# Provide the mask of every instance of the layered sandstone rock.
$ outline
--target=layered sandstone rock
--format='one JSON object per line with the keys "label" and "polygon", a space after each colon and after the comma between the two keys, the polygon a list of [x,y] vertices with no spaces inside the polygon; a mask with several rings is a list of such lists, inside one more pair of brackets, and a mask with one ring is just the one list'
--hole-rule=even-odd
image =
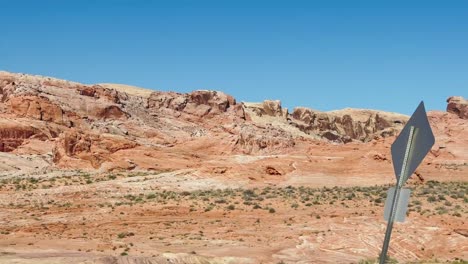
{"label": "layered sandstone rock", "polygon": [[281,107],[281,102],[267,100],[262,103],[245,103],[248,119],[257,122],[273,123],[284,128],[284,125],[296,128],[308,135],[315,135],[334,142],[341,143],[347,143],[355,140],[365,142],[381,137],[387,137],[396,135],[408,120],[407,116],[391,113],[385,113],[377,111],[353,109],[346,109],[338,111],[327,112],[323,112],[303,107],[296,107],[290,115],[287,109]]}
{"label": "layered sandstone rock", "polygon": [[59,106],[55,104],[50,102],[47,98],[42,98],[34,96],[22,96],[20,97],[13,97],[8,100],[8,103],[10,107],[12,112],[18,116],[23,117],[28,117],[33,119],[56,123],[59,124],[63,124],[64,120],[64,112]]}
{"label": "layered sandstone rock", "polygon": [[[50,162],[50,167],[67,168],[86,168],[91,170],[142,169],[198,168],[204,166],[199,160],[200,155],[212,155],[217,158],[233,155],[283,155],[306,152],[318,144],[320,149],[328,143],[369,142],[378,145],[397,134],[407,121],[407,116],[371,110],[347,109],[337,111],[323,112],[301,107],[295,108],[291,114],[276,100],[266,100],[260,103],[237,103],[233,97],[222,92],[201,90],[186,94],[172,92],[152,91],[117,84],[87,85],[46,77],[0,72],[0,118],[0,151],[23,155],[30,151],[43,155],[42,159]],[[456,126],[464,126],[463,119],[449,116],[438,116],[431,122],[443,136],[450,138],[459,132],[446,124],[454,122],[453,118],[463,123]],[[439,148],[432,151],[437,159],[464,156],[462,148],[441,142]],[[464,99],[450,98],[448,110],[463,118],[466,106]],[[292,166],[279,165],[284,170]]]}
{"label": "layered sandstone rock", "polygon": [[468,101],[463,98],[464,97],[458,96],[452,96],[454,97],[449,97],[447,100],[448,105],[447,106],[447,112],[449,112],[457,115],[461,118],[464,119],[468,119]]}
{"label": "layered sandstone rock", "polygon": [[123,137],[114,135],[104,134],[97,135],[97,134],[84,133],[81,131],[75,129],[71,129],[61,135],[54,150],[54,162],[67,166],[70,159],[78,159],[89,162],[89,165],[96,169],[100,167],[102,163],[109,160],[110,155],[120,150],[130,149],[136,147],[138,144]]}
{"label": "layered sandstone rock", "polygon": [[249,119],[252,120],[252,115],[254,115],[260,117],[277,117],[284,120],[288,117],[288,110],[287,108],[283,108],[281,104],[281,101],[277,100],[266,100],[261,103],[244,103],[244,108],[250,113],[249,115]]}
{"label": "layered sandstone rock", "polygon": [[380,113],[377,111],[368,110],[348,109],[330,112],[322,112],[303,107],[299,107],[294,109],[291,115],[291,124],[297,127],[302,131],[309,134],[312,133],[320,135],[332,141],[346,143],[355,140],[366,142],[376,138],[383,137],[394,136],[401,130],[409,118],[402,115],[387,113]]}
{"label": "layered sandstone rock", "polygon": [[26,140],[34,138],[44,140],[48,139],[47,135],[35,127],[20,123],[13,120],[0,120],[0,152],[10,152],[14,150],[23,144]]}
{"label": "layered sandstone rock", "polygon": [[213,115],[224,113],[231,107],[236,105],[236,101],[232,96],[216,91],[209,91],[201,90],[199,91],[195,91],[189,94],[184,94],[172,92],[154,92],[149,96],[148,103],[148,107],[151,109],[158,109],[165,108],[201,117],[207,116],[208,114]]}
{"label": "layered sandstone rock", "polygon": [[269,152],[280,152],[294,147],[295,143],[294,139],[291,133],[289,133],[283,130],[270,125],[268,125],[265,127],[253,127],[245,125],[241,127],[237,142],[236,143],[236,147],[241,150],[245,153],[250,154]]}

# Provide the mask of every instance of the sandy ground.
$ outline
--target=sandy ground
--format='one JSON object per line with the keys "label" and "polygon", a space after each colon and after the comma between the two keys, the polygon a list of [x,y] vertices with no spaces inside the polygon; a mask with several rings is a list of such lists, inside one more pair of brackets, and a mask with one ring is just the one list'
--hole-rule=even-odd
{"label": "sandy ground", "polygon": [[[177,174],[107,175],[92,177],[86,174],[44,179],[3,182],[0,194],[0,263],[252,263],[357,263],[363,259],[376,258],[379,254],[387,223],[382,218],[385,192],[388,187],[306,188],[297,183],[288,187],[266,186],[253,188],[227,189],[225,183],[212,179],[201,179],[188,170]],[[430,183],[413,185],[412,204],[406,223],[395,224],[389,255],[401,262],[439,260],[468,259],[467,184],[462,182]]]}

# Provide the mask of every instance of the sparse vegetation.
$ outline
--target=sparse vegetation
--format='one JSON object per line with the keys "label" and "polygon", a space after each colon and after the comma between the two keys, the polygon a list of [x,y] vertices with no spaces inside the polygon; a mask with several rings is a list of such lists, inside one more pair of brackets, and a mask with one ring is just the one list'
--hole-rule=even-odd
{"label": "sparse vegetation", "polygon": [[[313,210],[314,206],[330,205],[341,206],[345,208],[365,206],[383,206],[388,186],[350,187],[332,187],[316,188],[288,186],[283,188],[274,188],[270,187],[249,189],[223,189],[188,191],[175,192],[167,190],[125,194],[122,196],[112,195],[113,202],[85,205],[103,208],[108,207],[114,209],[120,206],[132,206],[136,204],[147,203],[168,204],[191,200],[190,212],[194,212],[200,209],[203,213],[223,208],[228,211],[241,210],[264,209],[271,213],[277,212],[270,203],[274,201],[281,203],[289,203],[291,208],[298,210]],[[466,206],[468,202],[468,188],[466,183],[460,182],[443,182],[429,181],[424,185],[410,186],[413,190],[412,200],[409,205],[410,211],[423,215],[436,214],[463,217],[467,211]],[[61,186],[90,184],[122,178],[142,176],[148,174],[135,173],[126,175],[122,174],[93,175],[83,172],[79,172],[74,175],[67,175],[60,177],[45,178],[37,177],[15,177],[0,180],[0,191],[30,191],[35,189],[59,187]],[[64,208],[74,208],[77,204],[69,202],[57,202],[52,200],[34,205],[46,209],[51,206],[58,206]],[[8,206],[19,208],[27,206],[30,200],[25,197],[9,204]]]}
{"label": "sparse vegetation", "polygon": [[[143,181],[145,178],[115,173],[105,175],[90,175],[82,172],[75,175],[66,175],[59,177],[13,177],[0,180],[0,190],[4,193],[14,193],[18,198],[5,201],[3,207],[23,214],[21,221],[29,221],[35,225],[48,220],[53,213],[66,214],[87,211],[113,216],[118,226],[106,231],[109,238],[119,243],[115,249],[115,254],[127,255],[131,252],[137,254],[134,244],[138,246],[134,232],[142,235],[138,237],[165,246],[174,245],[173,241],[189,240],[207,248],[210,239],[217,240],[222,233],[232,241],[250,243],[266,239],[259,237],[253,238],[239,234],[237,223],[228,219],[240,215],[254,215],[255,219],[249,218],[249,224],[256,228],[272,225],[271,218],[279,222],[273,227],[289,229],[303,228],[304,236],[312,236],[319,233],[325,237],[329,234],[330,230],[311,230],[310,225],[326,221],[337,216],[328,209],[332,207],[350,217],[359,216],[376,216],[381,214],[389,185],[383,186],[353,187],[330,187],[316,188],[289,186],[278,187],[223,189],[213,189],[189,191],[166,190],[156,187],[140,185],[136,188],[118,186],[110,190],[98,189],[100,182],[125,179],[134,182]],[[468,182],[437,182],[431,181],[423,185],[408,185],[412,190],[409,211],[410,216],[416,214],[424,218],[436,216],[445,220],[449,218],[460,221],[468,217]],[[85,239],[97,239],[91,230],[96,220],[91,214],[79,218],[74,227],[67,223],[60,223],[52,228],[46,225],[35,227],[38,234],[51,237],[73,238],[78,236],[62,231],[74,228],[81,228],[78,238]],[[217,234],[206,230],[183,228],[192,225],[207,225],[218,229]],[[13,225],[0,231],[0,236],[9,237],[17,231]],[[151,224],[156,231],[147,235],[140,231],[143,224]],[[61,188],[69,191],[58,195],[40,189]],[[158,219],[146,218],[146,214],[158,214]],[[375,263],[370,258],[359,263]],[[294,240],[298,237],[284,236],[286,240]],[[290,217],[297,214],[303,216],[303,219]],[[35,191],[45,193],[40,196],[35,196]],[[129,220],[141,217],[141,222]],[[199,219],[210,219],[204,222]],[[462,261],[452,263],[467,263]]]}

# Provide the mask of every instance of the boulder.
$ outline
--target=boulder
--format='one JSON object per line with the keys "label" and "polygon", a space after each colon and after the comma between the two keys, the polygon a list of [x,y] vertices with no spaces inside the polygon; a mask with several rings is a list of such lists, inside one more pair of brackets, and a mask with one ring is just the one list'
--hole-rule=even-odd
{"label": "boulder", "polygon": [[266,115],[273,116],[282,117],[286,118],[288,114],[288,110],[286,108],[282,108],[280,100],[266,100],[261,104],[263,105],[263,109]]}
{"label": "boulder", "polygon": [[463,98],[464,97],[458,96],[452,96],[447,99],[447,112],[455,114],[461,118],[462,119],[468,119],[468,101]]}
{"label": "boulder", "polygon": [[152,92],[148,99],[148,107],[154,109],[166,108],[178,111],[182,111],[185,107],[187,103],[188,100],[187,95],[173,92],[162,92],[157,91],[157,92]]}
{"label": "boulder", "polygon": [[187,106],[184,110],[184,112],[198,116],[202,117],[209,114],[213,115],[220,114],[225,112],[232,106],[236,104],[235,99],[231,96],[221,92],[204,90],[198,90],[200,91],[195,91],[189,94],[188,99]]}

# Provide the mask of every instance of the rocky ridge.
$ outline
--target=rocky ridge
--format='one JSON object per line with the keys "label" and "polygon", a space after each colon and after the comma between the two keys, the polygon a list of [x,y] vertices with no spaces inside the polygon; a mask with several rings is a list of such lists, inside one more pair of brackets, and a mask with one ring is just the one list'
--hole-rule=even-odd
{"label": "rocky ridge", "polygon": [[[0,114],[2,118],[0,125],[0,151],[18,155],[33,152],[51,162],[50,168],[71,169],[83,169],[103,171],[116,170],[160,170],[189,168],[200,163],[192,156],[207,155],[274,155],[298,152],[308,145],[378,142],[396,136],[407,121],[408,116],[372,110],[348,109],[326,112],[300,107],[294,108],[291,114],[279,101],[267,100],[261,103],[238,102],[231,96],[219,91],[198,90],[187,94],[171,92],[153,91],[127,86],[108,84],[88,85],[47,77],[0,72]],[[465,119],[466,103],[463,98],[453,97],[448,100],[448,111],[455,114]],[[174,151],[182,154],[176,157],[166,154]],[[163,162],[170,157],[172,163]]]}

